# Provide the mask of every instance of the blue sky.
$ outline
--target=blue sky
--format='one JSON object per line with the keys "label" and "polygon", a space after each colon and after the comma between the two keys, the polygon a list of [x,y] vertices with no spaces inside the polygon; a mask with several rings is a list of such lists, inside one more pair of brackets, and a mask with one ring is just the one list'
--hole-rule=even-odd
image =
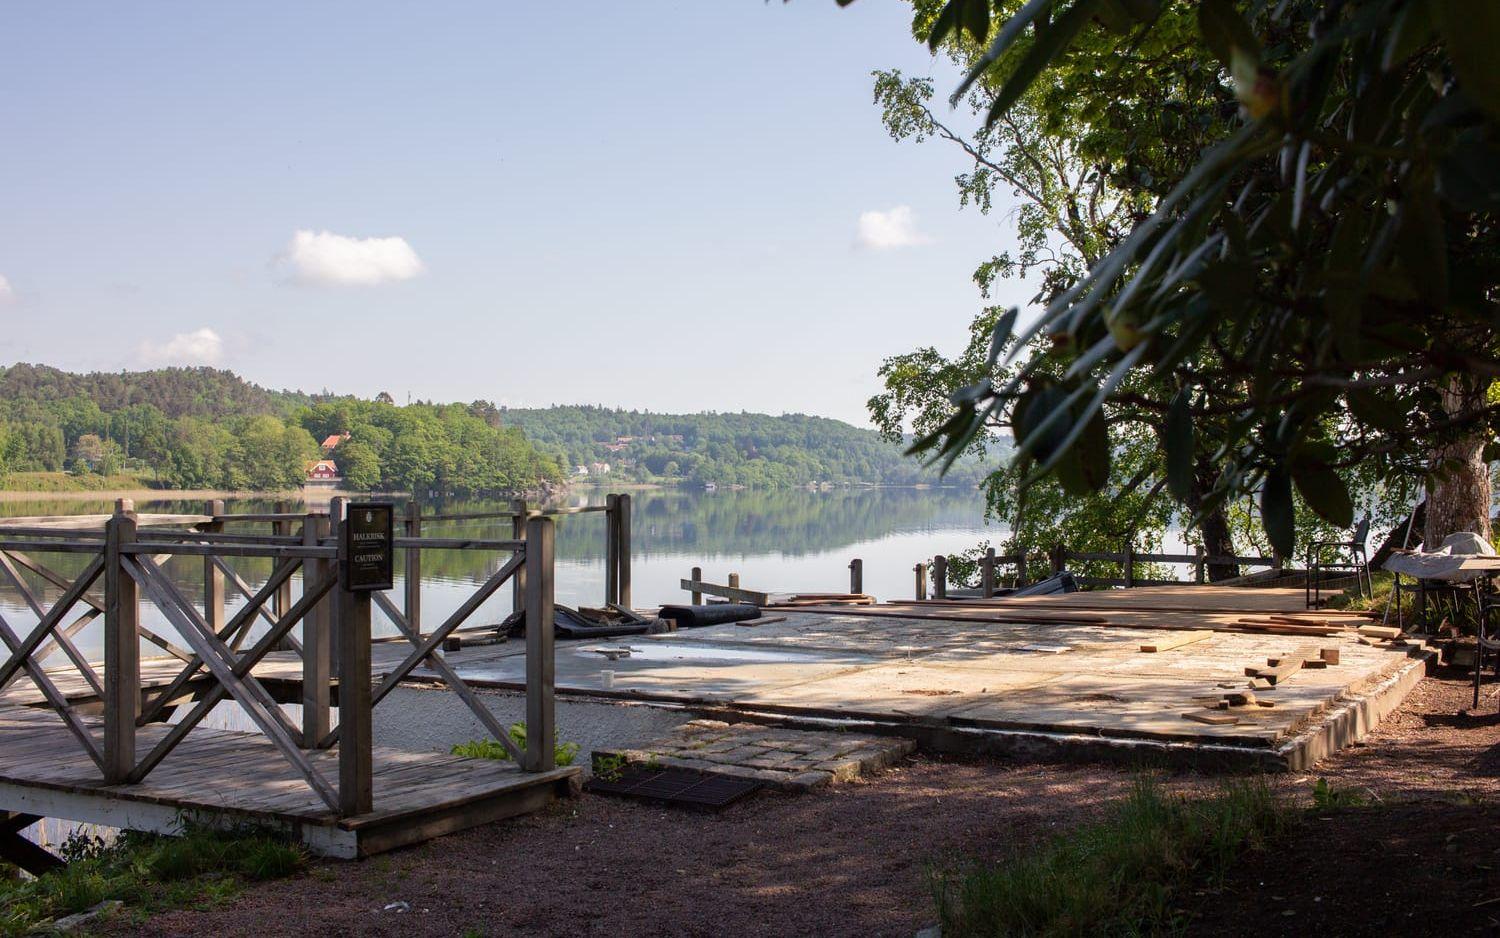
{"label": "blue sky", "polygon": [[[468,3],[19,3],[0,6],[0,322],[0,362],[37,361],[72,369],[116,370],[165,363],[212,363],[273,387],[536,405],[583,402],[670,411],[725,410],[802,411],[862,422],[881,358],[927,343],[955,349],[982,301],[969,277],[976,263],[1011,241],[1002,216],[959,210],[951,176],[965,168],[952,148],[891,142],[871,101],[871,69],[895,66],[952,87],[952,71],[909,37],[909,7],[886,0],[863,0],[841,10],[830,0],[526,4]],[[1017,302],[1030,292],[1015,284],[1002,297]]]}

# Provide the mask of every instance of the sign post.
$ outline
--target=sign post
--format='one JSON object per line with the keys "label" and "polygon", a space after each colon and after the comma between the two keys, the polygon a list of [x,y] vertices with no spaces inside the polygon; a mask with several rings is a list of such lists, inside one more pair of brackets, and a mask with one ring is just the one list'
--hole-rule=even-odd
{"label": "sign post", "polygon": [[393,589],[394,564],[394,504],[387,502],[349,502],[340,526],[341,542],[339,575],[341,589],[352,592],[367,592]]}

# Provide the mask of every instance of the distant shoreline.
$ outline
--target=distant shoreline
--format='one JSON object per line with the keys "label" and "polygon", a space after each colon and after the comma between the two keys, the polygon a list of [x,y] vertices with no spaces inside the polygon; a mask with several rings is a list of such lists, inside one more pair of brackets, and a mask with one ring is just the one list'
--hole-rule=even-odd
{"label": "distant shoreline", "polygon": [[[275,492],[253,491],[233,491],[206,489],[181,490],[177,489],[122,488],[116,489],[49,491],[0,490],[0,502],[33,501],[65,501],[110,500],[121,498],[130,498],[142,500],[201,500],[245,498],[302,500],[305,494],[299,489]],[[351,495],[355,493],[337,491],[330,494]]]}

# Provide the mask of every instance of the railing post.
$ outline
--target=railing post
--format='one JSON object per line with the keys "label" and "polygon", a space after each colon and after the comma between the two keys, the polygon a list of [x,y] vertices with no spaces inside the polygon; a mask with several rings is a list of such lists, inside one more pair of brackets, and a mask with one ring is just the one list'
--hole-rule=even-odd
{"label": "railing post", "polygon": [[123,565],[122,546],[135,542],[137,525],[133,502],[129,499],[118,499],[114,516],[106,524],[105,559],[104,702],[104,774],[106,784],[124,783],[134,768],[136,758],[136,725],[140,709],[140,654],[138,586]]}
{"label": "railing post", "polygon": [[915,600],[925,600],[927,589],[927,564],[918,562],[914,567],[915,579]]}
{"label": "railing post", "polygon": [[[302,671],[303,747],[311,750],[330,732],[331,656],[331,610],[332,598],[330,594],[308,611],[302,621]],[[303,541],[306,546],[317,546],[330,529],[328,516],[307,513],[303,527]],[[309,589],[328,574],[329,561],[309,557],[303,561],[303,590]]]}
{"label": "railing post", "polygon": [[[274,592],[272,599],[272,613],[278,619],[291,608],[291,583],[289,579]],[[294,532],[291,520],[279,519],[272,523],[272,531],[274,535],[283,536],[289,536]],[[290,512],[290,504],[285,501],[276,501],[273,508],[275,514],[284,514]]]}
{"label": "railing post", "polygon": [[1016,575],[1014,586],[1018,589],[1027,585],[1027,573],[1028,551],[1018,540],[1015,544],[1016,558]]}
{"label": "railing post", "polygon": [[[404,614],[412,631],[417,634],[421,635],[421,550],[410,546],[404,553]],[[404,529],[407,538],[420,538],[422,529],[420,503],[414,499],[406,503]]]}
{"label": "railing post", "polygon": [[632,511],[632,497],[628,494],[618,495],[617,507],[618,511],[617,528],[618,545],[616,549],[618,567],[617,580],[617,596],[615,601],[621,606],[627,609],[632,608],[632,552],[631,541]]}
{"label": "railing post", "polygon": [[[522,541],[526,534],[526,522],[530,512],[524,498],[511,499],[510,506],[512,522],[511,536],[513,540]],[[512,578],[512,612],[524,610],[526,578],[524,565],[516,571]]]}
{"label": "railing post", "polygon": [[527,519],[525,555],[525,566],[528,572],[525,604],[526,626],[526,728],[525,769],[532,772],[552,770],[555,766],[555,736],[554,685],[555,681],[553,579],[554,531],[552,519],[545,517],[535,517]]}
{"label": "railing post", "polygon": [[947,557],[943,555],[935,555],[932,562],[932,576],[933,598],[941,600],[947,598]]}
{"label": "railing post", "polygon": [[[337,634],[339,689],[339,813],[345,817],[366,814],[373,809],[371,646],[371,598],[368,592],[350,592],[342,584],[333,592]],[[346,500],[337,497],[331,504],[330,523],[342,526]],[[340,537],[338,562],[343,564],[345,548]]]}
{"label": "railing post", "polygon": [[1201,545],[1197,545],[1195,549],[1194,572],[1194,582],[1202,585],[1205,581],[1205,548]]}
{"label": "railing post", "polygon": [[[215,557],[205,555],[203,559],[204,581],[204,591],[203,604],[205,621],[215,633],[222,632],[225,622],[225,581],[224,574],[215,563]],[[215,517],[223,516],[225,509],[224,500],[210,500],[205,503],[204,514]],[[202,530],[213,533],[222,532],[224,528],[223,521],[212,521],[202,525]]]}
{"label": "railing post", "polygon": [[[341,643],[338,637],[340,617],[337,601],[336,588],[325,597],[329,635],[330,659],[330,671],[336,675],[340,668]],[[330,499],[328,515],[326,521],[327,527],[323,534],[337,545],[341,537],[341,528],[348,500],[345,496],[335,496]],[[330,562],[326,569],[336,573],[338,569],[338,560]]]}
{"label": "railing post", "polygon": [[[696,583],[702,581],[702,569],[699,567],[693,567],[691,571],[691,580]],[[694,605],[701,605],[703,600],[703,594],[699,591],[691,591],[691,603]]]}
{"label": "railing post", "polygon": [[1051,571],[1054,576],[1063,572],[1066,565],[1065,558],[1066,552],[1063,543],[1057,543],[1053,549],[1050,558]]}
{"label": "railing post", "polygon": [[606,497],[606,537],[605,580],[605,606],[619,602],[620,593],[619,588],[619,552],[620,542],[618,532],[620,520],[619,495],[609,494]]}
{"label": "railing post", "polygon": [[983,598],[992,598],[996,590],[995,568],[996,562],[996,551],[992,547],[986,549],[981,568],[981,594]]}
{"label": "railing post", "polygon": [[1125,588],[1132,588],[1134,585],[1134,559],[1133,542],[1127,540],[1124,546],[1123,557],[1123,578],[1125,582]]}
{"label": "railing post", "polygon": [[863,568],[862,559],[856,558],[849,563],[850,577],[850,594],[857,595],[863,594]]}

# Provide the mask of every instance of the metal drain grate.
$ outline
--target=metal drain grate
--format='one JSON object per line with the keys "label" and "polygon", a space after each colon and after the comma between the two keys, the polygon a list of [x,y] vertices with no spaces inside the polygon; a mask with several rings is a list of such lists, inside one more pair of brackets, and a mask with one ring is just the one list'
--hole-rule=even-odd
{"label": "metal drain grate", "polygon": [[585,789],[594,793],[615,795],[718,810],[758,790],[762,786],[759,781],[707,774],[687,769],[632,767],[623,770],[617,779],[605,780],[595,776],[584,785]]}

